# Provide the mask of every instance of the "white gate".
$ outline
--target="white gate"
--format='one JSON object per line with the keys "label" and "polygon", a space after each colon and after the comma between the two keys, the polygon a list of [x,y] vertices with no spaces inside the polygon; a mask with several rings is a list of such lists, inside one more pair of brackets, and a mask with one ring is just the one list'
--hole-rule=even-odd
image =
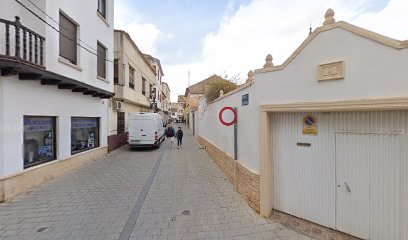
{"label": "white gate", "polygon": [[397,240],[408,239],[408,140],[407,132],[408,128],[408,111],[386,111],[378,112],[311,113],[318,119],[317,136],[302,135],[302,120],[306,113],[281,113],[273,114],[272,121],[272,141],[274,208],[298,217],[366,239],[377,240]]}
{"label": "white gate", "polygon": [[367,143],[370,139],[370,135],[348,134],[336,134],[336,185],[337,189],[336,194],[336,229],[364,239],[369,239],[369,232],[370,208],[369,203],[370,191],[370,174],[369,170],[370,160],[370,151],[372,148]]}
{"label": "white gate", "polygon": [[407,137],[401,133],[336,133],[336,182],[337,186],[336,197],[336,228],[341,231],[346,232],[364,239],[381,239],[394,240],[407,239],[402,237],[403,222],[402,218],[403,214],[399,208],[404,206],[401,201],[402,194],[401,193],[402,187],[408,185],[401,182],[401,176],[402,170],[401,165],[405,154],[407,143]]}

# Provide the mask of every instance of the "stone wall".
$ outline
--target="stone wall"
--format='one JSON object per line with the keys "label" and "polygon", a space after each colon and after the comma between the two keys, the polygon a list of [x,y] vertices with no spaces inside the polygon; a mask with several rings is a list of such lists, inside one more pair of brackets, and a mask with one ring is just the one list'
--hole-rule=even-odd
{"label": "stone wall", "polygon": [[238,192],[242,195],[251,208],[252,208],[257,212],[259,213],[260,207],[260,177],[259,175],[252,172],[248,169],[238,162],[236,162],[237,176],[238,176],[237,187]]}
{"label": "stone wall", "polygon": [[225,174],[232,183],[236,186],[237,190],[242,196],[248,204],[254,210],[259,213],[260,207],[260,178],[259,174],[254,173],[237,161],[232,158],[208,141],[200,136],[198,136],[197,139],[201,146],[204,147],[208,154],[219,167]]}

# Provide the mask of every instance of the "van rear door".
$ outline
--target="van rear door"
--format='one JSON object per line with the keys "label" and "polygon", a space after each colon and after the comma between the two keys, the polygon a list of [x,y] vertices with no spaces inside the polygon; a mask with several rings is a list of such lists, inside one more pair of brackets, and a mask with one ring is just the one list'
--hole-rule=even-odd
{"label": "van rear door", "polygon": [[154,121],[151,120],[153,119],[138,119],[132,121],[134,125],[132,128],[135,131],[132,131],[132,135],[129,136],[129,140],[130,140],[132,144],[154,144]]}

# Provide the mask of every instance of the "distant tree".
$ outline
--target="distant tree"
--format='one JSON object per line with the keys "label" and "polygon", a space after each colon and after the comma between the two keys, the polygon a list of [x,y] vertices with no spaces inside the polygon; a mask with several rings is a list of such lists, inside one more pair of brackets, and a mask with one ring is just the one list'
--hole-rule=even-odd
{"label": "distant tree", "polygon": [[227,80],[221,77],[210,81],[207,90],[204,94],[206,99],[209,104],[220,96],[220,91],[222,90],[224,94],[225,94],[237,88],[238,86],[237,84],[229,80]]}
{"label": "distant tree", "polygon": [[218,74],[218,76],[222,77],[222,78],[231,82],[237,85],[241,85],[243,81],[242,80],[240,77],[240,74],[231,75],[231,76],[226,73],[225,73],[222,75]]}

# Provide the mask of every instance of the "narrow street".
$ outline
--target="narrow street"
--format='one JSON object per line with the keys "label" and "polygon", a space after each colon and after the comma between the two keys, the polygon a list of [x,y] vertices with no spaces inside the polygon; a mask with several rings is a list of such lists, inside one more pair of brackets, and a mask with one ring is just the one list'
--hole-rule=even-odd
{"label": "narrow street", "polygon": [[147,239],[285,239],[305,240],[310,238],[299,234],[278,224],[260,217],[247,205],[221,171],[211,160],[188,131],[184,128],[185,134],[183,149],[169,149],[169,142],[165,141],[159,149],[132,151],[124,147],[112,153],[105,158],[94,162],[45,184],[8,202],[0,204],[0,239]]}

